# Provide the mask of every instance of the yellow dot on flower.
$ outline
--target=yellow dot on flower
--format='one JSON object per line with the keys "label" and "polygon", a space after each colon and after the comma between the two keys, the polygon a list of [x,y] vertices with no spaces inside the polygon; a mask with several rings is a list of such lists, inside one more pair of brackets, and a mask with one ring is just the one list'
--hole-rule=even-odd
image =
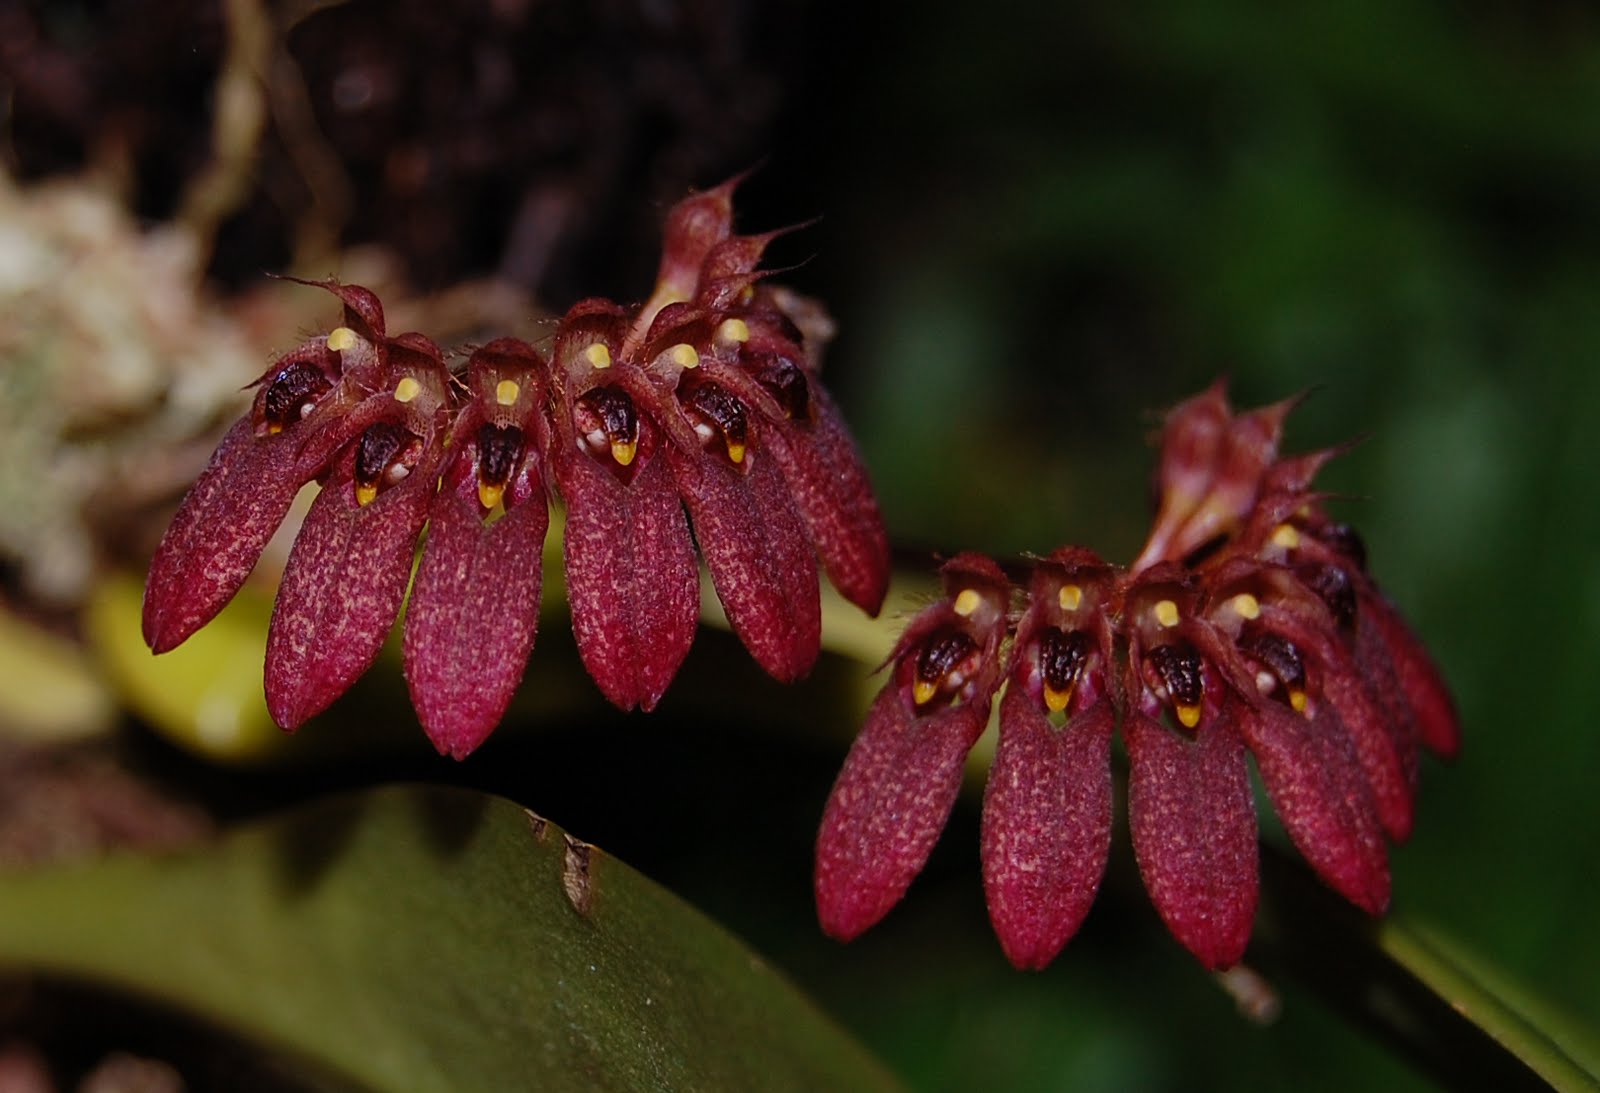
{"label": "yellow dot on flower", "polygon": [[1047,684],[1043,687],[1043,696],[1047,709],[1053,713],[1063,711],[1070,702],[1072,691],[1070,687],[1065,690],[1055,690]]}
{"label": "yellow dot on flower", "polygon": [[726,445],[727,454],[729,458],[733,463],[738,464],[742,463],[746,454],[746,444],[729,441]]}
{"label": "yellow dot on flower", "polygon": [[1272,535],[1271,540],[1274,545],[1285,550],[1294,550],[1299,546],[1300,538],[1298,530],[1288,523],[1277,526]]}
{"label": "yellow dot on flower", "polygon": [[358,505],[363,507],[371,503],[378,494],[377,483],[357,483],[355,488],[355,492]]}
{"label": "yellow dot on flower", "polygon": [[495,390],[495,398],[497,403],[502,406],[508,407],[515,404],[520,394],[520,386],[516,381],[509,379],[502,379],[497,384]]}
{"label": "yellow dot on flower", "polygon": [[393,396],[396,401],[403,403],[408,403],[416,398],[421,393],[421,385],[414,377],[406,376],[397,383]]}
{"label": "yellow dot on flower", "polygon": [[478,494],[480,502],[485,509],[493,509],[501,501],[504,491],[504,485],[485,482],[480,480],[478,487]]}
{"label": "yellow dot on flower", "polygon": [[1234,611],[1245,619],[1252,620],[1258,618],[1260,614],[1260,606],[1257,598],[1248,593],[1240,593],[1232,598],[1231,605]]}
{"label": "yellow dot on flower", "polygon": [[692,345],[685,343],[678,343],[669,350],[669,356],[673,363],[685,369],[691,369],[699,366],[699,355]]}
{"label": "yellow dot on flower", "polygon": [[1058,601],[1061,608],[1070,611],[1078,609],[1082,602],[1083,594],[1080,586],[1073,584],[1066,584],[1061,587],[1058,594]]}
{"label": "yellow dot on flower", "polygon": [[1156,602],[1153,612],[1156,620],[1164,629],[1176,626],[1179,620],[1179,611],[1175,602],[1169,599],[1164,599]]}
{"label": "yellow dot on flower", "polygon": [[981,604],[981,596],[976,590],[968,588],[961,591],[956,597],[953,604],[953,609],[955,613],[963,617],[971,616]]}
{"label": "yellow dot on flower", "polygon": [[620,466],[629,466],[634,460],[637,449],[637,443],[633,441],[627,441],[613,440],[610,445],[610,451],[613,458]]}
{"label": "yellow dot on flower", "polygon": [[590,345],[584,350],[584,357],[595,369],[602,369],[609,368],[612,363],[612,357],[609,349],[605,344],[596,342]]}
{"label": "yellow dot on flower", "polygon": [[351,329],[347,327],[339,327],[329,332],[326,340],[327,348],[334,351],[343,351],[352,347],[359,341],[358,335]]}
{"label": "yellow dot on flower", "polygon": [[914,680],[913,691],[913,700],[918,705],[925,704],[935,697],[938,692],[938,682],[920,679]]}
{"label": "yellow dot on flower", "polygon": [[730,318],[723,321],[718,328],[717,333],[718,340],[735,343],[741,343],[747,341],[750,336],[749,327],[744,320],[736,318]]}
{"label": "yellow dot on flower", "polygon": [[1292,708],[1298,713],[1305,714],[1308,703],[1306,695],[1304,691],[1298,688],[1289,688],[1288,693],[1289,701]]}
{"label": "yellow dot on flower", "polygon": [[1179,721],[1186,729],[1194,729],[1199,723],[1201,711],[1199,705],[1176,704],[1175,711]]}

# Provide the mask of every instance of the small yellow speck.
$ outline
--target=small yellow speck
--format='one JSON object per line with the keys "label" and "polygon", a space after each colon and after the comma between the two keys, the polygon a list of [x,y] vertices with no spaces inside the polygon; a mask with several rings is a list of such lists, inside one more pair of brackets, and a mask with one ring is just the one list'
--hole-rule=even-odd
{"label": "small yellow speck", "polygon": [[637,443],[633,441],[619,441],[615,440],[611,442],[610,449],[613,459],[621,466],[629,466],[635,458],[637,449]]}
{"label": "small yellow speck", "polygon": [[1063,711],[1070,702],[1072,691],[1070,687],[1066,690],[1058,691],[1045,684],[1043,688],[1043,697],[1047,708],[1051,713]]}
{"label": "small yellow speck", "polygon": [[1257,598],[1248,593],[1241,593],[1232,597],[1231,604],[1234,611],[1243,618],[1251,620],[1258,618],[1260,614],[1260,606]]}
{"label": "small yellow speck", "polygon": [[1308,705],[1307,697],[1304,691],[1298,688],[1289,688],[1288,695],[1291,707],[1298,713],[1305,713]]}
{"label": "small yellow speck", "polygon": [[335,351],[343,351],[352,347],[359,341],[358,335],[351,329],[347,327],[337,327],[328,334],[326,341],[328,349]]}
{"label": "small yellow speck", "polygon": [[371,503],[377,495],[378,491],[377,484],[357,483],[355,490],[358,505],[363,507]]}
{"label": "small yellow speck", "polygon": [[669,354],[671,361],[680,367],[687,369],[696,368],[699,364],[699,355],[692,345],[685,343],[678,343],[669,350]]}
{"label": "small yellow speck", "polygon": [[953,604],[953,610],[959,615],[965,617],[972,615],[981,604],[981,596],[976,590],[968,588],[961,591],[956,597]]}
{"label": "small yellow speck", "polygon": [[1199,724],[1201,710],[1198,705],[1177,704],[1175,710],[1178,720],[1185,728],[1193,729]]}
{"label": "small yellow speck", "polygon": [[730,318],[723,321],[717,329],[717,339],[726,342],[741,343],[747,341],[750,336],[749,327],[744,320],[736,318]]}
{"label": "small yellow speck", "polygon": [[727,453],[729,458],[733,463],[738,464],[742,463],[746,454],[746,445],[729,441],[726,446]]}
{"label": "small yellow speck", "polygon": [[1271,540],[1274,545],[1285,550],[1294,550],[1299,546],[1300,538],[1298,530],[1289,524],[1280,524],[1273,532]]}
{"label": "small yellow speck", "polygon": [[508,407],[515,404],[520,394],[520,386],[516,381],[509,379],[502,379],[497,384],[495,390],[495,398],[497,403],[502,406]]}
{"label": "small yellow speck", "polygon": [[407,376],[400,379],[394,391],[394,400],[403,403],[408,403],[416,398],[421,393],[421,385],[415,378]]}
{"label": "small yellow speck", "polygon": [[609,348],[603,343],[596,343],[589,345],[584,351],[584,357],[594,368],[601,369],[609,368],[612,363],[612,357]]}
{"label": "small yellow speck", "polygon": [[914,681],[913,690],[913,698],[916,705],[924,705],[935,697],[939,689],[937,681],[924,680],[920,678]]}
{"label": "small yellow speck", "polygon": [[485,482],[480,480],[478,487],[478,494],[481,505],[486,509],[493,509],[501,501],[504,491],[504,485]]}
{"label": "small yellow speck", "polygon": [[1176,603],[1169,599],[1162,599],[1155,604],[1153,613],[1157,622],[1164,628],[1176,626],[1179,620],[1179,612]]}
{"label": "small yellow speck", "polygon": [[1058,594],[1058,601],[1061,608],[1070,611],[1077,610],[1082,603],[1083,595],[1081,587],[1074,584],[1066,584],[1061,587]]}

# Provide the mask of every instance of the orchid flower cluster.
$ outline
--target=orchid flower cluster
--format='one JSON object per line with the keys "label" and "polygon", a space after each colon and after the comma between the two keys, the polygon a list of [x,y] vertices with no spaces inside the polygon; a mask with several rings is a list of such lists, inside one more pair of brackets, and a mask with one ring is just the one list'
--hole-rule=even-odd
{"label": "orchid flower cluster", "polygon": [[[731,197],[738,179],[683,200],[669,212],[657,284],[647,303],[631,310],[599,298],[579,302],[558,322],[547,353],[514,338],[491,340],[452,370],[440,348],[420,333],[387,334],[380,300],[359,286],[317,281],[343,303],[343,324],[280,357],[257,382],[252,408],[226,435],[165,533],[151,564],[143,611],[144,639],[157,654],[173,648],[210,620],[236,594],[305,483],[322,484],[294,541],[275,603],[266,649],[265,693],[274,721],[291,731],[328,706],[371,666],[410,592],[403,641],[404,674],[422,727],[441,752],[463,759],[493,731],[520,682],[536,636],[550,500],[565,504],[564,576],[579,654],[606,698],[624,709],[657,705],[691,646],[700,612],[697,544],[733,628],[762,669],[786,682],[808,673],[821,643],[818,561],[844,597],[874,615],[883,603],[890,569],[887,539],[862,461],[817,372],[830,324],[817,306],[766,282],[758,263],[775,234],[734,234]],[[416,542],[427,528],[413,583]]]}
{"label": "orchid flower cluster", "polygon": [[999,742],[983,802],[980,855],[989,914],[1006,956],[1020,968],[1041,968],[1052,961],[1083,921],[1102,881],[1113,827],[1112,740],[1119,724],[1128,760],[1127,813],[1137,863],[1153,902],[1172,934],[1206,966],[1222,970],[1241,959],[1251,932],[1258,891],[1257,827],[1247,753],[1293,843],[1327,884],[1371,915],[1386,910],[1390,889],[1386,841],[1402,842],[1412,829],[1420,746],[1450,758],[1460,743],[1457,718],[1438,669],[1368,573],[1364,549],[1354,530],[1331,519],[1311,481],[1335,451],[1279,458],[1280,432],[1293,401],[1235,414],[1220,384],[1171,410],[1164,426],[1157,477],[1159,508],[1146,546],[1130,567],[1113,566],[1082,547],[1061,548],[1035,564],[1021,589],[988,557],[962,553],[943,565],[944,598],[914,616],[888,660],[889,674],[828,800],[817,847],[815,893],[824,930],[847,941],[876,923],[897,903],[928,857],[958,795],[967,754],[986,727],[999,689]]}

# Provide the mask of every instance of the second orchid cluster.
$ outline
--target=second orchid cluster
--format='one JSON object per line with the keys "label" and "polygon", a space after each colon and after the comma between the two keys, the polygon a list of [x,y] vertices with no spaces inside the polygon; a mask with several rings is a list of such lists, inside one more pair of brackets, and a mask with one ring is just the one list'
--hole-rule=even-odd
{"label": "second orchid cluster", "polygon": [[1160,504],[1146,547],[1130,566],[1114,566],[1082,547],[1062,548],[1035,564],[1020,588],[986,556],[961,554],[943,566],[945,597],[913,618],[890,657],[889,674],[829,798],[818,841],[815,883],[821,923],[835,937],[851,939],[885,916],[920,872],[956,800],[967,757],[999,697],[999,740],[983,806],[981,847],[987,908],[1003,949],[1018,967],[1040,968],[1052,961],[1086,917],[1105,871],[1113,825],[1112,741],[1119,727],[1128,758],[1127,814],[1138,865],[1153,901],[1172,934],[1209,968],[1226,968],[1241,959],[1252,930],[1258,891],[1257,825],[1247,754],[1293,843],[1327,884],[1370,914],[1386,910],[1390,891],[1386,841],[1404,841],[1412,830],[1420,747],[1453,757],[1460,737],[1450,694],[1428,654],[1369,574],[1361,539],[1329,516],[1311,480],[1333,452],[1280,459],[1277,446],[1291,402],[1235,414],[1219,385],[1171,410],[1164,429],[1158,475]]}

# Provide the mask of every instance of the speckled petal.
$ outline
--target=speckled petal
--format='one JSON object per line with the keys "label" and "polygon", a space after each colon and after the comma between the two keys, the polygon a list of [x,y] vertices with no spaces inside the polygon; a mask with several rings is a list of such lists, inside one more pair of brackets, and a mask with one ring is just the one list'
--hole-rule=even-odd
{"label": "speckled petal", "polygon": [[1268,606],[1262,608],[1264,620],[1270,620],[1271,628],[1314,658],[1323,701],[1333,709],[1334,717],[1326,721],[1329,730],[1345,734],[1363,773],[1373,806],[1387,836],[1400,842],[1410,835],[1414,816],[1414,762],[1409,776],[1391,711],[1375,697],[1372,686],[1364,679],[1344,640],[1339,635],[1320,632],[1301,615]]}
{"label": "speckled petal", "polygon": [[238,591],[277,527],[282,523],[304,479],[297,471],[297,451],[302,438],[292,432],[258,439],[248,415],[231,428],[181,505],[156,550],[147,581],[142,622],[144,640],[158,655],[175,647],[212,619]]}
{"label": "speckled petal", "polygon": [[869,614],[876,615],[886,595],[890,569],[890,554],[886,531],[865,468],[835,404],[818,383],[809,388],[815,420],[775,428],[769,448],[779,465],[830,581],[845,598]]}
{"label": "speckled petal", "polygon": [[1346,732],[1332,706],[1326,703],[1309,719],[1277,703],[1266,701],[1251,704],[1235,701],[1236,722],[1255,758],[1270,799],[1296,847],[1328,885],[1370,914],[1381,914],[1389,903],[1389,877],[1384,840],[1369,791]]}
{"label": "speckled petal", "polygon": [[[523,676],[536,636],[542,577],[542,548],[550,519],[542,490],[508,509],[500,519],[485,525],[477,498],[477,476],[466,473],[456,485],[437,494],[430,513],[428,537],[407,609],[404,640],[404,665],[410,693],[423,728],[440,752],[461,760],[481,744],[498,724]],[[471,466],[476,455],[469,451],[461,456]]]}
{"label": "speckled petal", "polygon": [[683,510],[663,458],[649,458],[627,486],[585,453],[565,450],[554,461],[556,480],[567,507],[564,550],[567,589],[576,641],[585,666],[608,699],[622,709],[652,709],[661,698],[691,646],[698,621],[699,586],[692,542]]}
{"label": "speckled petal", "polygon": [[815,557],[780,473],[766,444],[757,441],[746,456],[743,472],[719,456],[697,449],[688,453],[672,447],[667,454],[677,487],[690,513],[695,534],[732,627],[761,667],[780,681],[791,682],[804,676],[814,663],[820,649],[820,605]]}
{"label": "speckled petal", "polygon": [[851,940],[879,921],[897,903],[922,867],[945,824],[959,792],[965,757],[988,721],[988,701],[942,707],[938,712],[918,717],[902,682],[892,679],[879,694],[833,788],[822,821],[817,848],[815,887],[819,919],[825,932],[841,940]]}
{"label": "speckled petal", "polygon": [[1219,716],[1203,719],[1195,739],[1186,739],[1145,714],[1130,710],[1123,729],[1130,759],[1129,820],[1138,864],[1154,904],[1173,935],[1205,965],[1215,970],[1229,967],[1240,959],[1248,943],[1258,896],[1258,858],[1256,824],[1244,748],[1235,729]]}
{"label": "speckled petal", "polygon": [[291,731],[328,706],[366,671],[377,655],[399,611],[411,572],[416,540],[424,524],[436,482],[437,455],[427,455],[408,478],[363,506],[357,503],[353,489],[354,450],[346,451],[310,510],[293,547],[276,600],[267,640],[265,682],[268,709],[279,726]]}
{"label": "speckled petal", "polygon": [[1039,702],[1014,680],[1000,704],[1000,738],[984,801],[982,831],[983,876],[990,917],[1007,958],[1020,969],[1039,969],[1050,963],[1082,923],[1098,891],[1109,852],[1112,818],[1110,743],[1116,720],[1110,699],[1106,696],[1059,728],[1053,726]]}
{"label": "speckled petal", "polygon": [[1423,745],[1444,759],[1455,758],[1460,746],[1459,720],[1449,691],[1438,668],[1395,607],[1369,582],[1363,582],[1358,610],[1374,624],[1372,631],[1358,631],[1380,638],[1411,712],[1418,737]]}

